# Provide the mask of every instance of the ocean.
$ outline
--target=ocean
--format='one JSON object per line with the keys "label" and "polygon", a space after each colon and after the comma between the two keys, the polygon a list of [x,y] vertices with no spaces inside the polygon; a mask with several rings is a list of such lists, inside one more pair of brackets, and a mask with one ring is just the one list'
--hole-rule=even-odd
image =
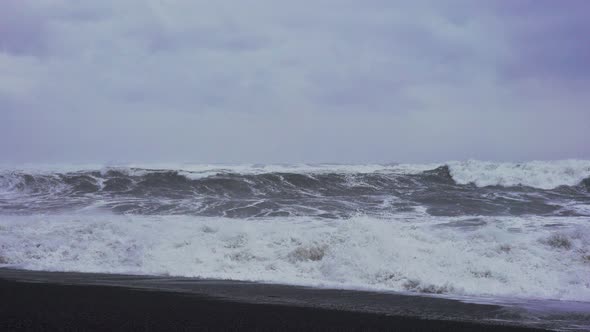
{"label": "ocean", "polygon": [[513,163],[458,161],[435,164],[388,164],[345,165],[341,164],[223,165],[91,165],[3,167],[0,171],[0,266],[32,270],[130,274],[244,280],[317,287],[406,293],[470,299],[474,301],[562,301],[584,305],[590,304],[590,160],[565,160]]}

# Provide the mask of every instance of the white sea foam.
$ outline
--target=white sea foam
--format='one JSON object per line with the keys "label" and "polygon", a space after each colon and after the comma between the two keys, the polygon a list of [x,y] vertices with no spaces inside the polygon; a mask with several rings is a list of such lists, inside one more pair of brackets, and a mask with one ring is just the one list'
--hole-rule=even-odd
{"label": "white sea foam", "polygon": [[473,183],[479,186],[488,186],[492,185],[507,186],[511,186],[522,185],[544,189],[552,189],[562,185],[566,185],[571,186],[579,184],[582,180],[590,176],[590,161],[586,160],[562,160],[560,161],[536,161],[521,163],[505,163],[477,161],[453,162],[448,163],[452,177],[457,182],[461,184]]}
{"label": "white sea foam", "polygon": [[587,218],[531,217],[486,217],[475,220],[464,217],[445,218],[422,215],[405,215],[385,220],[366,217],[330,221],[308,218],[280,218],[251,220],[178,216],[71,215],[1,216],[0,221],[0,262],[29,269],[164,275],[263,281],[316,286],[441,293],[454,295],[514,297],[590,301],[590,225]]}

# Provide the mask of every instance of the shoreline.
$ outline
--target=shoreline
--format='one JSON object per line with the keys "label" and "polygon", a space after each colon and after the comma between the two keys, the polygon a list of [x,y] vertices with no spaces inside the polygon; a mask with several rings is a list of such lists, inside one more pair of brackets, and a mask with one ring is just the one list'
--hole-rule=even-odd
{"label": "shoreline", "polygon": [[465,303],[459,301],[427,297],[340,290],[332,290],[247,282],[119,275],[55,272],[42,272],[0,269],[0,293],[5,301],[0,301],[0,329],[24,331],[59,330],[233,330],[338,331],[392,330],[403,331],[535,331],[536,329],[500,320],[515,315],[502,306]]}

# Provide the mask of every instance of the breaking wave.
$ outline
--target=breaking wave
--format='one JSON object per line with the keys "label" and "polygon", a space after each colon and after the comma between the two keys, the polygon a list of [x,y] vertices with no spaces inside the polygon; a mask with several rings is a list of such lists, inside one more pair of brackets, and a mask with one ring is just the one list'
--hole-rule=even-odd
{"label": "breaking wave", "polygon": [[519,185],[543,189],[552,189],[562,186],[576,186],[586,179],[586,185],[590,184],[588,179],[590,176],[590,161],[582,160],[563,160],[550,162],[542,161],[536,161],[521,163],[506,163],[476,161],[458,162],[448,162],[453,179],[460,184],[474,183],[478,186],[517,186]]}
{"label": "breaking wave", "polygon": [[464,162],[450,162],[445,165],[386,165],[246,166],[195,166],[176,169],[153,169],[126,167],[115,167],[90,170],[49,171],[45,170],[6,170],[0,173],[0,213],[24,214],[35,213],[55,213],[74,210],[100,209],[118,213],[129,213],[146,215],[169,214],[231,217],[316,216],[331,218],[348,218],[357,214],[388,215],[426,209],[429,214],[441,216],[480,215],[539,215],[590,216],[590,161],[533,162],[521,164],[480,162]]}

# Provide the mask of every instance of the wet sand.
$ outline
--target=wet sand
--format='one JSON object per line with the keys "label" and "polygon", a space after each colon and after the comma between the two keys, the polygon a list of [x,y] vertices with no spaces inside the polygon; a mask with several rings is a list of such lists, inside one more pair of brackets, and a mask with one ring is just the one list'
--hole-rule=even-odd
{"label": "wet sand", "polygon": [[0,330],[19,331],[147,331],[231,330],[238,331],[252,330],[263,331],[273,330],[284,331],[534,331],[529,328],[505,325],[503,319],[514,313],[507,313],[502,306],[469,304],[453,300],[379,293],[320,289],[243,282],[96,274],[36,272],[0,269]]}

